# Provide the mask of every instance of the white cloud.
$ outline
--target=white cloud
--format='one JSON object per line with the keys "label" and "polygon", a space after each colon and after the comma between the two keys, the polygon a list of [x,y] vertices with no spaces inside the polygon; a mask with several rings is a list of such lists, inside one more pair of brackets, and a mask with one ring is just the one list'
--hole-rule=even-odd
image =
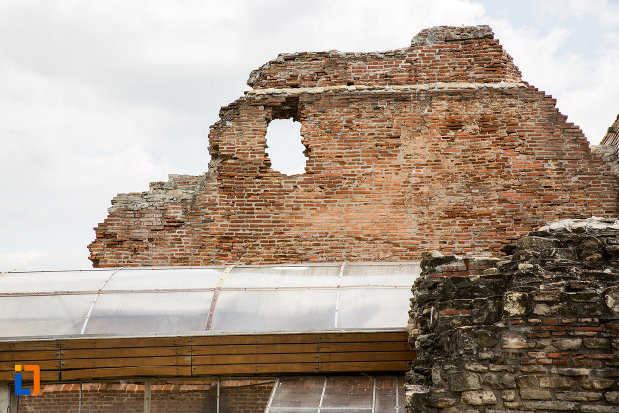
{"label": "white cloud", "polygon": [[0,268],[5,271],[14,270],[20,270],[27,266],[33,269],[32,265],[38,262],[41,266],[40,270],[45,268],[42,266],[46,266],[50,255],[48,252],[40,251],[18,251],[20,252],[6,253],[0,253]]}
{"label": "white cloud", "polygon": [[579,17],[588,16],[598,21],[605,26],[613,26],[619,24],[619,5],[606,0],[547,0],[539,3],[541,7],[550,15],[558,17],[562,19],[567,19],[571,17]]}
{"label": "white cloud", "polygon": [[[543,7],[541,11],[547,13],[547,25],[541,27],[515,24],[507,19],[488,19],[500,41],[522,72],[524,79],[557,99],[557,105],[561,112],[568,116],[568,120],[580,126],[591,143],[598,144],[619,111],[619,106],[614,103],[619,92],[619,83],[615,82],[619,51],[619,44],[607,42],[607,38],[617,36],[619,31],[613,27],[599,31],[599,38],[588,32],[588,27],[580,27],[578,23],[584,17],[580,13],[583,6],[583,2],[575,1],[562,9],[558,5],[539,2]],[[604,18],[600,15],[605,13],[611,16],[617,11],[617,7],[604,1],[596,1],[595,5],[587,4],[587,14],[593,16],[596,21]],[[589,35],[588,41],[580,44],[580,48],[572,47],[571,43]],[[560,16],[553,20],[555,14]]]}

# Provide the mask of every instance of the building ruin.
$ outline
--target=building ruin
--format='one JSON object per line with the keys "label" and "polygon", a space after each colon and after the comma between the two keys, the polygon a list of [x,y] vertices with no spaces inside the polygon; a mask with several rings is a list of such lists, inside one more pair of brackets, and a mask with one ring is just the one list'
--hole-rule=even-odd
{"label": "building ruin", "polygon": [[[616,412],[619,408],[619,257],[618,118],[599,147],[592,150],[581,130],[557,110],[555,99],[527,83],[488,26],[440,27],[422,30],[406,48],[384,52],[362,53],[327,52],[283,54],[251,73],[248,83],[253,89],[220,111],[220,120],[211,127],[208,144],[211,158],[208,172],[199,176],[171,175],[169,181],[152,183],[149,191],[118,195],[89,247],[94,267],[247,265],[340,262],[416,262],[421,259],[422,274],[413,287],[408,341],[417,354],[407,375],[406,412],[462,412],[551,411]],[[292,118],[300,123],[307,163],[303,174],[288,176],[272,169],[266,150],[266,129],[271,120]],[[253,411],[269,410],[275,389],[264,406],[272,382],[256,376],[247,383]],[[308,374],[305,385],[320,395],[320,381]],[[186,400],[171,388],[161,387],[162,396]],[[77,390],[49,390],[52,401]],[[68,373],[95,379],[92,369]],[[110,394],[98,387],[89,396],[106,397]],[[59,355],[70,341],[56,340]],[[213,383],[201,384],[203,393],[214,391]],[[350,389],[359,389],[357,379],[348,379]],[[174,346],[193,346],[182,337]],[[547,221],[564,220],[545,227]]]}
{"label": "building ruin", "polygon": [[[89,246],[94,267],[153,265],[203,265],[227,263],[267,264],[316,261],[379,261],[418,260],[423,252],[438,250],[448,253],[498,254],[501,248],[547,222],[564,217],[617,216],[617,178],[598,154],[592,153],[583,133],[555,108],[555,99],[523,81],[510,56],[504,51],[488,26],[468,27],[437,27],[424,30],[414,37],[410,47],[384,52],[362,53],[327,52],[283,54],[251,73],[248,83],[253,89],[220,111],[220,120],[213,125],[209,134],[210,170],[202,176],[170,176],[170,181],[153,183],[148,192],[122,194],[113,199],[108,218],[96,228],[96,240]],[[299,121],[308,160],[303,174],[288,176],[271,169],[265,149],[267,126],[271,120],[289,118]]]}

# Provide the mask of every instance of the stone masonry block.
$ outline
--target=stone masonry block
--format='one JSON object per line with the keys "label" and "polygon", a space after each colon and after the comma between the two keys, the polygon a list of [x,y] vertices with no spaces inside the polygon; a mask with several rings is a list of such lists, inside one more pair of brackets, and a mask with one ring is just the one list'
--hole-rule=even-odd
{"label": "stone masonry block", "polygon": [[462,393],[462,401],[467,404],[479,406],[484,405],[489,405],[496,404],[497,400],[494,392],[490,391],[466,391]]}
{"label": "stone masonry block", "polygon": [[450,385],[450,389],[455,392],[459,392],[467,390],[477,390],[482,389],[482,382],[481,377],[479,374],[472,372],[463,372],[458,374],[451,376]]}

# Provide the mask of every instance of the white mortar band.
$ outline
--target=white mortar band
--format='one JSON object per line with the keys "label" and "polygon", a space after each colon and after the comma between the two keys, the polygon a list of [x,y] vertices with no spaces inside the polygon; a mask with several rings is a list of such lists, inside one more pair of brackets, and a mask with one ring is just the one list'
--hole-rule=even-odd
{"label": "white mortar band", "polygon": [[530,86],[526,83],[522,82],[506,82],[502,81],[485,83],[479,82],[441,82],[422,84],[396,85],[354,85],[350,86],[344,85],[340,85],[317,87],[287,88],[276,88],[254,89],[244,93],[252,95],[283,94],[316,94],[334,91],[339,92],[371,91],[382,92],[397,92],[439,90],[454,90],[477,89],[487,88],[494,89],[525,88]]}

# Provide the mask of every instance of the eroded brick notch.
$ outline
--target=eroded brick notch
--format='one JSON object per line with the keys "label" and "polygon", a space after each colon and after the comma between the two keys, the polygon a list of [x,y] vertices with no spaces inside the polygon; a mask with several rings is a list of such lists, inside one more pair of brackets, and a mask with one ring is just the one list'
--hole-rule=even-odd
{"label": "eroded brick notch", "polygon": [[[107,219],[96,227],[96,240],[89,245],[93,266],[194,265],[229,263],[285,263],[311,261],[386,261],[418,259],[424,251],[437,250],[449,253],[499,254],[501,248],[545,222],[562,217],[617,216],[617,176],[599,154],[593,154],[583,133],[555,108],[556,100],[524,82],[516,66],[487,26],[470,27],[437,27],[423,30],[408,47],[390,51],[365,53],[317,52],[280,55],[251,74],[248,82],[254,89],[220,110],[220,119],[211,127],[209,138],[210,163],[208,172],[200,176],[171,176],[169,182],[152,184],[151,191],[118,195],[113,201]],[[267,126],[272,119],[292,118],[300,123],[307,160],[304,173],[288,176],[273,170],[265,150]]]}

